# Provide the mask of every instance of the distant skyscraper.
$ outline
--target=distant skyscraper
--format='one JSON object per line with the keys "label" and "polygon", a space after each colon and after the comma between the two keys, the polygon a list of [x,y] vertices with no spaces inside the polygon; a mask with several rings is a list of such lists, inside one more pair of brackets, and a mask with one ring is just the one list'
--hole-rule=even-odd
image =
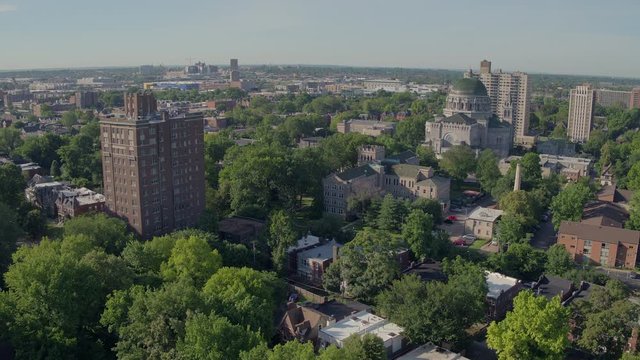
{"label": "distant skyscraper", "polygon": [[238,59],[233,58],[231,59],[230,60],[230,69],[231,71],[235,71],[239,70],[238,65]]}
{"label": "distant skyscraper", "polygon": [[528,135],[529,125],[531,85],[529,81],[528,74],[520,72],[509,73],[497,72],[491,72],[491,62],[486,60],[481,61],[481,70],[478,78],[483,82],[491,99],[492,111],[495,114],[502,120],[511,123],[514,129],[514,144],[520,144],[524,142],[523,137]]}
{"label": "distant skyscraper", "polygon": [[240,74],[238,64],[238,59],[230,59],[230,76],[229,80],[232,82],[239,82],[240,80]]}
{"label": "distant skyscraper", "polygon": [[640,87],[635,87],[631,92],[630,104],[629,104],[632,109],[637,108],[635,109],[640,109]]}
{"label": "distant skyscraper", "polygon": [[78,91],[75,95],[75,104],[77,108],[82,109],[94,107],[98,104],[98,93],[93,91]]}
{"label": "distant skyscraper", "polygon": [[567,135],[571,141],[581,143],[586,142],[589,138],[591,128],[595,95],[590,84],[578,86],[570,91],[567,131]]}
{"label": "distant skyscraper", "polygon": [[101,119],[100,123],[101,133],[104,193],[106,197],[106,205],[111,212],[126,220],[129,224],[141,237],[146,239],[156,235],[161,235],[176,229],[196,225],[204,209],[205,183],[204,172],[203,123],[202,114],[192,114],[172,116],[165,112],[157,112],[157,101],[151,93],[125,94],[125,114],[108,116]]}

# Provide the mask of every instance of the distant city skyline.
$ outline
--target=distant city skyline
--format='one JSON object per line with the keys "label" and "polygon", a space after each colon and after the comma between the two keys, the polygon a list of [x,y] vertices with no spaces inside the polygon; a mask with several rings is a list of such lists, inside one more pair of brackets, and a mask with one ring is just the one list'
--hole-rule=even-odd
{"label": "distant city skyline", "polygon": [[0,33],[4,34],[0,49],[0,70],[51,68],[134,66],[145,64],[188,64],[190,59],[215,64],[228,64],[229,58],[239,58],[240,64],[311,65],[422,68],[459,70],[478,67],[479,61],[486,58],[492,61],[495,69],[518,70],[535,73],[606,76],[640,78],[640,67],[636,65],[640,54],[640,28],[636,20],[640,10],[640,1],[622,0],[610,3],[593,0],[559,2],[555,1],[459,0],[446,2],[433,0],[406,0],[394,2],[373,0],[336,1],[254,0],[222,1],[189,0],[181,2],[113,0],[109,2],[89,3],[78,0],[0,0]]}

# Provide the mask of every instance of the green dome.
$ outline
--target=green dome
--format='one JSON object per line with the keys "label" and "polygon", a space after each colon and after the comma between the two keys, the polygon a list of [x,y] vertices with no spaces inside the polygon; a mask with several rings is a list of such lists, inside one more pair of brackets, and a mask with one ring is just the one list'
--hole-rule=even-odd
{"label": "green dome", "polygon": [[480,80],[472,78],[464,78],[456,81],[453,85],[451,92],[458,95],[466,95],[487,96],[487,91],[485,86]]}

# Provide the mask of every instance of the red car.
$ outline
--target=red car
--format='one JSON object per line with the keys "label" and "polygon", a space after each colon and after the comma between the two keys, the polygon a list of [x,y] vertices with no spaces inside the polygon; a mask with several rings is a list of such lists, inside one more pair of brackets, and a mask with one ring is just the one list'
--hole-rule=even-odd
{"label": "red car", "polygon": [[464,239],[460,238],[457,239],[453,241],[453,243],[454,246],[458,246],[462,247],[466,246]]}
{"label": "red car", "polygon": [[457,221],[457,217],[454,215],[449,215],[447,218],[447,220],[453,221]]}

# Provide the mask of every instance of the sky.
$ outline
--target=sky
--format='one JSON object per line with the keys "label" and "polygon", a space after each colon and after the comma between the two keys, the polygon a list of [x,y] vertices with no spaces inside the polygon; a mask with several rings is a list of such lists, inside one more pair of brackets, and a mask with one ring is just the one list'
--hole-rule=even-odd
{"label": "sky", "polygon": [[0,70],[17,69],[186,64],[200,60],[212,64],[227,64],[230,57],[239,58],[240,64],[307,64],[457,69],[478,68],[481,59],[491,59],[494,68],[542,73],[620,76],[640,78],[640,0],[299,0],[109,0],[0,0]]}

